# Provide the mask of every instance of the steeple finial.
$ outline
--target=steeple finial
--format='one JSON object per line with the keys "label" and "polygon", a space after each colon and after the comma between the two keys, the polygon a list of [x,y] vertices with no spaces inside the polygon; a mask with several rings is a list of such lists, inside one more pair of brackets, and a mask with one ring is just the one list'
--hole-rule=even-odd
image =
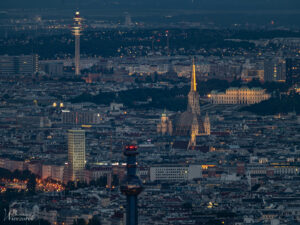
{"label": "steeple finial", "polygon": [[193,56],[192,63],[192,69],[191,84],[191,91],[197,91],[197,87],[195,86],[197,86],[196,81],[195,61],[194,57]]}

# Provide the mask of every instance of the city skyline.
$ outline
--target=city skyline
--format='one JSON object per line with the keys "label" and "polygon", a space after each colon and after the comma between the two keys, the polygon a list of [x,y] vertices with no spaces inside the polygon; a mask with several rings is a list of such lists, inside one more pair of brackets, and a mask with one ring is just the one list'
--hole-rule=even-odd
{"label": "city skyline", "polygon": [[136,225],[192,224],[199,225],[294,225],[300,223],[300,138],[300,3],[295,0],[257,0],[251,1],[221,0],[103,1],[71,1],[67,0],[33,1],[3,0],[0,4],[0,225],[99,225],[103,224]]}

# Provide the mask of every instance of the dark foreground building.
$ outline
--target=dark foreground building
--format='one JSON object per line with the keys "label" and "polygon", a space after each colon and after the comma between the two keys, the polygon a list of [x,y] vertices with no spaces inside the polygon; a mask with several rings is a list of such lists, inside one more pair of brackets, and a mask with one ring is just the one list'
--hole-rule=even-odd
{"label": "dark foreground building", "polygon": [[127,158],[127,175],[123,181],[120,188],[122,193],[127,196],[126,217],[126,225],[137,225],[138,223],[137,199],[137,197],[141,192],[143,188],[140,180],[136,175],[136,156],[138,153],[137,148],[138,147],[134,145],[130,145],[125,147],[124,154]]}

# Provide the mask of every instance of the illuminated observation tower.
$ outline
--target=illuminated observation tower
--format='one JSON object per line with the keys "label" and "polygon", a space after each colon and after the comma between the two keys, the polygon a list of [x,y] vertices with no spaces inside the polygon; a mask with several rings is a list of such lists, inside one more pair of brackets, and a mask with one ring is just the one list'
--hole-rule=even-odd
{"label": "illuminated observation tower", "polygon": [[80,16],[80,12],[78,11],[76,11],[75,16],[73,19],[74,23],[73,26],[73,30],[72,30],[75,37],[75,75],[80,75],[80,37],[82,29],[82,19]]}
{"label": "illuminated observation tower", "polygon": [[122,194],[126,195],[127,199],[126,214],[126,225],[138,225],[138,218],[137,201],[137,197],[141,192],[143,188],[140,180],[136,175],[136,156],[138,153],[137,148],[138,147],[134,145],[130,145],[125,147],[124,154],[127,158],[127,175],[123,181],[120,187]]}

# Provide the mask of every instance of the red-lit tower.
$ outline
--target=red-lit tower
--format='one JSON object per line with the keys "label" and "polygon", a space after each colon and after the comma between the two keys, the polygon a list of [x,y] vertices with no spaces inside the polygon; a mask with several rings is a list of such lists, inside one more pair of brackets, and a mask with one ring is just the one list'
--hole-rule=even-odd
{"label": "red-lit tower", "polygon": [[137,201],[137,197],[141,192],[143,189],[142,184],[140,180],[136,175],[136,155],[138,155],[137,146],[133,145],[130,145],[125,147],[124,154],[127,158],[127,175],[123,181],[120,187],[122,194],[126,195],[127,199],[126,214],[126,225],[138,225],[138,218]]}
{"label": "red-lit tower", "polygon": [[80,12],[78,11],[76,11],[73,20],[74,21],[73,28],[73,33],[75,37],[75,75],[80,75],[80,39],[82,28],[82,19],[80,16]]}

